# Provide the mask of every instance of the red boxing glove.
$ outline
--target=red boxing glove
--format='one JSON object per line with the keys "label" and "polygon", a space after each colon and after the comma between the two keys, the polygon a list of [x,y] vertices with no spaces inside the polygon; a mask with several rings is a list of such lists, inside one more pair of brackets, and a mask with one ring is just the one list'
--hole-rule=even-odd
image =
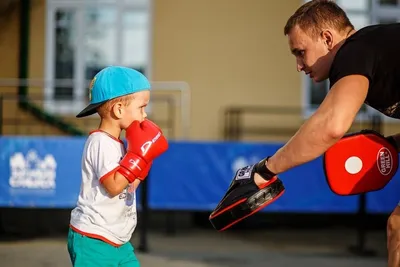
{"label": "red boxing glove", "polygon": [[163,135],[161,129],[151,121],[146,120],[141,123],[135,121],[126,129],[127,153],[120,162],[120,166],[117,171],[120,173],[131,183],[137,178],[142,180],[146,177],[151,165],[152,161],[163,153],[168,149],[168,143],[166,139]]}
{"label": "red boxing glove", "polygon": [[139,179],[142,181],[147,177],[150,170],[153,162],[150,162],[140,174],[138,178]]}

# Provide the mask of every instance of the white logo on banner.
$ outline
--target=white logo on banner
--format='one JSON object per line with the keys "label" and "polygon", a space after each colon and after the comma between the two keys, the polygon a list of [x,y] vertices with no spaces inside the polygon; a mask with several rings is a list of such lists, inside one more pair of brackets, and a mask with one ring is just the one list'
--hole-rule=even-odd
{"label": "white logo on banner", "polygon": [[261,160],[258,157],[254,156],[248,158],[244,157],[239,157],[235,159],[232,163],[232,169],[233,173],[236,173],[238,169],[251,165],[256,163]]}
{"label": "white logo on banner", "polygon": [[25,156],[19,152],[13,154],[10,158],[10,174],[9,183],[12,188],[42,189],[56,189],[56,170],[57,164],[52,154],[47,154],[44,158],[40,158],[35,150],[30,150]]}

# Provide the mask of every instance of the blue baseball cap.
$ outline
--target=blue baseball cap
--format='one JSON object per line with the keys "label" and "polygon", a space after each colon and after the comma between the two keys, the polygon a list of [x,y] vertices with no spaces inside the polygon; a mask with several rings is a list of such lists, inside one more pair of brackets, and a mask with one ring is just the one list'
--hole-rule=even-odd
{"label": "blue baseball cap", "polygon": [[89,96],[90,104],[77,115],[78,118],[91,115],[97,112],[97,108],[106,102],[112,99],[137,92],[151,89],[150,83],[144,75],[133,69],[120,66],[110,66],[103,69],[94,76],[89,86]]}

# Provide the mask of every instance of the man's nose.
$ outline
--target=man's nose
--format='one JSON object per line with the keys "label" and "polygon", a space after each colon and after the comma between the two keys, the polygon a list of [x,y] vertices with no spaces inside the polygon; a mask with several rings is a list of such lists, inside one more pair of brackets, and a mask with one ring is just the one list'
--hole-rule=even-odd
{"label": "man's nose", "polygon": [[304,64],[299,60],[298,59],[296,63],[297,67],[297,71],[300,72],[303,70],[304,66]]}

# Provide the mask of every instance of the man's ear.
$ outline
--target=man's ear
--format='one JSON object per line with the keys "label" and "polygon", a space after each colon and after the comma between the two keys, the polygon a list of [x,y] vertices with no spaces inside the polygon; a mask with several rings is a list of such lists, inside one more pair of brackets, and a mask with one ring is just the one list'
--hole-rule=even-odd
{"label": "man's ear", "polygon": [[324,43],[328,49],[328,50],[332,50],[334,47],[334,40],[332,32],[329,30],[323,30],[321,33],[321,37]]}
{"label": "man's ear", "polygon": [[115,103],[112,107],[112,112],[115,117],[119,119],[121,119],[123,115],[123,104],[120,102]]}

